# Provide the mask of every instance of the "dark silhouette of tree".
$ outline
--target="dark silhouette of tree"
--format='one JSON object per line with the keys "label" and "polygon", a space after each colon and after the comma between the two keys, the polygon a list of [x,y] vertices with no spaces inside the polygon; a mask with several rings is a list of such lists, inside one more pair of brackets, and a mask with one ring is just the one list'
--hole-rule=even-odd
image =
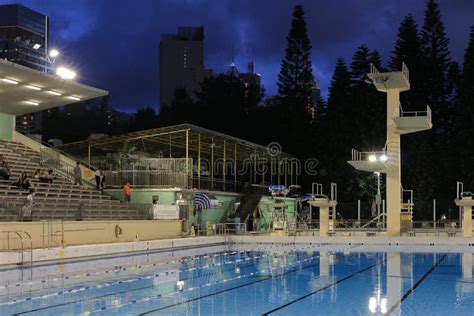
{"label": "dark silhouette of tree", "polygon": [[131,120],[130,125],[130,129],[133,131],[137,131],[150,129],[158,127],[158,123],[157,116],[155,111],[152,107],[148,106],[147,107],[138,109],[137,111]]}

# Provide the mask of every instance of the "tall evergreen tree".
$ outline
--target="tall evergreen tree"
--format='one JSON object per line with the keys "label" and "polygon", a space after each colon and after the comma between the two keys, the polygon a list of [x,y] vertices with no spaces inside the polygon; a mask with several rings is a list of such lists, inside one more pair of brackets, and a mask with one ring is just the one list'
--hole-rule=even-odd
{"label": "tall evergreen tree", "polygon": [[[424,18],[424,22],[420,34],[423,58],[423,90],[428,104],[433,112],[433,131],[416,136],[420,138],[426,138],[422,141],[430,148],[425,155],[418,158],[418,165],[414,172],[419,176],[432,178],[434,196],[430,196],[426,193],[431,189],[428,184],[422,188],[420,193],[425,202],[417,201],[417,205],[426,204],[421,211],[431,213],[431,199],[436,197],[439,207],[446,208],[452,206],[452,197],[444,184],[449,180],[445,174],[452,171],[445,169],[446,156],[455,154],[446,131],[452,129],[454,117],[454,110],[453,105],[449,103],[447,76],[451,60],[450,60],[448,47],[449,41],[446,35],[439,7],[435,0],[428,0]],[[423,151],[419,150],[418,155],[423,155]],[[417,144],[418,148],[422,148],[421,144]]]}
{"label": "tall evergreen tree", "polygon": [[457,170],[462,170],[463,174],[458,176],[465,182],[466,187],[473,188],[474,186],[474,171],[472,171],[472,167],[474,164],[474,157],[472,154],[472,148],[474,148],[474,62],[474,26],[471,26],[470,35],[468,46],[465,51],[461,78],[459,86],[459,99],[458,97],[459,106],[457,116],[458,135],[457,144],[457,149],[461,160]]}
{"label": "tall evergreen tree", "polygon": [[441,13],[438,5],[435,0],[428,0],[424,18],[424,22],[420,36],[421,40],[424,64],[423,74],[424,74],[423,80],[425,84],[425,93],[427,93],[427,100],[433,111],[433,119],[435,124],[434,128],[438,130],[443,130],[447,127],[446,122],[449,118],[449,113],[446,113],[447,99],[447,88],[446,77],[450,62],[449,51],[448,47],[449,41],[446,35],[444,25],[441,19]]}
{"label": "tall evergreen tree", "polygon": [[382,68],[380,55],[377,50],[371,51],[365,44],[358,48],[353,57],[351,65],[352,106],[354,107],[354,115],[352,119],[354,131],[354,138],[358,142],[357,148],[376,149],[380,150],[384,147],[386,139],[386,121],[385,116],[386,110],[385,99],[385,95],[377,91],[373,85],[367,82],[367,75],[370,71],[370,64],[374,64],[380,71]]}
{"label": "tall evergreen tree", "polygon": [[313,93],[313,88],[315,84],[310,57],[311,45],[307,32],[307,28],[303,8],[300,4],[294,8],[290,30],[287,36],[287,46],[285,52],[285,56],[281,63],[281,68],[278,78],[278,97],[277,108],[272,110],[277,119],[279,128],[278,132],[284,148],[291,152],[301,151],[301,148],[308,148],[305,144],[310,126],[311,116],[310,108],[314,106]]}
{"label": "tall evergreen tree", "polygon": [[308,104],[312,104],[312,91],[314,84],[314,77],[312,71],[312,64],[310,58],[311,45],[308,36],[306,23],[304,13],[302,6],[296,5],[294,9],[291,26],[287,39],[287,47],[285,51],[285,56],[282,61],[280,73],[278,76],[278,96],[281,103],[292,108],[297,111],[306,111]]}
{"label": "tall evergreen tree", "polygon": [[400,25],[397,36],[395,47],[390,58],[389,66],[392,71],[400,71],[402,67],[402,63],[405,63],[409,69],[410,73],[410,90],[401,94],[401,101],[403,109],[407,111],[420,110],[424,110],[426,103],[426,98],[422,90],[423,84],[422,70],[423,72],[421,46],[417,24],[413,16],[409,15],[403,19]]}

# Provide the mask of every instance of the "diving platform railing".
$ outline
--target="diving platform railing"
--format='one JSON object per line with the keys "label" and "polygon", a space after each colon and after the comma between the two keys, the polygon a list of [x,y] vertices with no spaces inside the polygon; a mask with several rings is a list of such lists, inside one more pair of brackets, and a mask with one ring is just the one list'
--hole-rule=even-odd
{"label": "diving platform railing", "polygon": [[378,172],[385,173],[388,157],[386,151],[381,151],[361,152],[353,148],[351,154],[351,159],[348,163],[358,170],[370,172]]}
{"label": "diving platform railing", "polygon": [[428,105],[425,111],[404,111],[401,105],[399,107],[399,115],[397,114],[393,116],[393,120],[396,126],[395,132],[398,134],[405,134],[428,130],[432,128],[432,112],[430,107]]}

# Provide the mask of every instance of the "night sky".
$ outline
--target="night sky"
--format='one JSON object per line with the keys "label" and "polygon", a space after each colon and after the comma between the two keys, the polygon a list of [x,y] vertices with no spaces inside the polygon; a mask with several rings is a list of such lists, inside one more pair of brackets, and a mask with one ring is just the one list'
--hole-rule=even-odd
{"label": "night sky", "polygon": [[[423,14],[426,4],[425,0],[333,0],[329,1],[251,0],[94,0],[30,0],[18,2],[51,17],[51,46],[57,47],[64,56],[57,64],[65,64],[77,69],[78,81],[110,91],[112,105],[122,111],[132,112],[149,104],[158,110],[159,90],[158,60],[160,33],[175,33],[178,26],[194,26],[203,25],[205,29],[205,65],[216,73],[225,71],[230,63],[233,46],[237,67],[245,72],[247,62],[253,60],[256,64],[256,71],[262,75],[263,83],[268,95],[276,94],[276,81],[284,51],[294,5],[301,3],[305,10],[309,34],[313,48],[312,59],[315,77],[320,81],[323,95],[326,95],[336,58],[342,55],[350,64],[350,58],[358,46],[364,43],[371,49],[378,48],[385,63],[392,51],[400,21],[408,14],[414,15],[419,25],[423,24]],[[461,62],[467,44],[470,26],[474,23],[474,0],[438,0],[449,40],[452,59]],[[1,4],[13,2],[0,0]]]}

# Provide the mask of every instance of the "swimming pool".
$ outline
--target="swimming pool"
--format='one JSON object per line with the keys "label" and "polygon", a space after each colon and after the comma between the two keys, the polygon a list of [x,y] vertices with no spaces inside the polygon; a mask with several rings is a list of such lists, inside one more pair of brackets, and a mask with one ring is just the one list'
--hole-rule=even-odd
{"label": "swimming pool", "polygon": [[248,244],[219,246],[106,258],[84,261],[0,270],[0,315],[39,315],[223,315],[369,315],[373,314],[412,315],[474,315],[473,247],[386,246],[340,245]]}

